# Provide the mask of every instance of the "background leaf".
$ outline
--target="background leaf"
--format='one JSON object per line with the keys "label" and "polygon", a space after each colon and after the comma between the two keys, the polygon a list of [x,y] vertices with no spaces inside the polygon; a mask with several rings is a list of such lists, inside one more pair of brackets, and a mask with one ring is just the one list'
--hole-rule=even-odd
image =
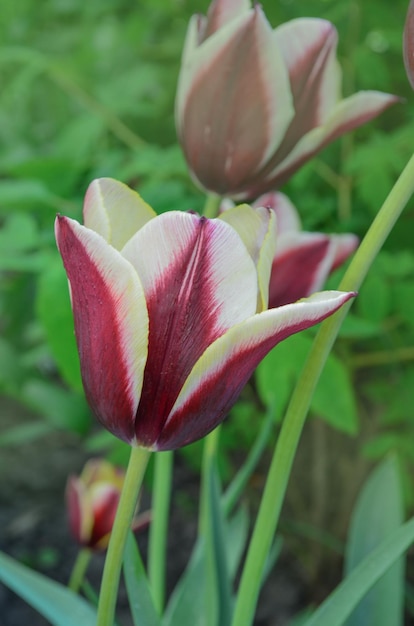
{"label": "background leaf", "polygon": [[22,598],[55,626],[95,626],[96,620],[96,611],[85,600],[58,583],[26,567],[4,554],[0,552],[0,580]]}
{"label": "background leaf", "polygon": [[[345,556],[345,575],[349,575],[352,571],[362,560],[366,556],[403,523],[402,492],[400,482],[398,465],[395,456],[390,456],[381,463],[370,476],[364,486],[359,496],[352,516]],[[347,621],[345,626],[364,626],[371,623],[377,626],[401,626],[403,622],[404,594],[404,559],[400,558],[373,587],[363,599]]]}

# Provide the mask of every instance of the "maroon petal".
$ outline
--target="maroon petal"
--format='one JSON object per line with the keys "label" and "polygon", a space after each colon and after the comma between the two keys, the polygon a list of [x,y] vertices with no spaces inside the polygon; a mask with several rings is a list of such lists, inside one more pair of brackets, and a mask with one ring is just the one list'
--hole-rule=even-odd
{"label": "maroon petal", "polygon": [[235,402],[254,369],[269,351],[278,343],[289,336],[321,321],[337,310],[356,294],[336,292],[322,292],[300,302],[260,313],[233,327],[209,347],[196,364],[176,402],[157,442],[157,448],[161,450],[175,449],[188,444],[206,435],[222,421]]}
{"label": "maroon petal", "polygon": [[70,284],[73,313],[83,382],[87,398],[97,417],[108,430],[125,441],[132,442],[134,438],[134,419],[139,400],[147,354],[148,318],[143,289],[133,268],[122,256],[99,235],[68,218],[58,217],[56,223],[56,238]]}
{"label": "maroon petal", "polygon": [[210,220],[181,212],[169,212],[147,223],[126,246],[122,252],[135,268],[143,284],[150,319],[148,355],[141,398],[136,417],[136,432],[138,443],[150,447],[157,441],[163,425],[191,369],[210,343],[227,331],[233,325],[242,321],[255,312],[257,295],[257,276],[254,264],[236,231],[221,220]]}
{"label": "maroon petal", "polygon": [[300,299],[308,296],[320,288],[327,276],[331,267],[332,258],[327,258],[331,250],[329,235],[300,233],[296,235],[291,243],[288,239],[288,234],[284,238],[285,242],[284,249],[277,252],[273,262],[269,290],[269,307],[273,308],[295,302]]}

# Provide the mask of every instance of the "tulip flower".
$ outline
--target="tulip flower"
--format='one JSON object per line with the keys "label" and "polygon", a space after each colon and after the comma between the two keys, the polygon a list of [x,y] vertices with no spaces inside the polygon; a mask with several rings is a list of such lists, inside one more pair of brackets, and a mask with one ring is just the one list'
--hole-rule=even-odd
{"label": "tulip flower", "polygon": [[[124,471],[101,459],[95,459],[87,462],[80,476],[71,476],[68,480],[66,491],[66,497],[70,528],[73,536],[80,545],[95,550],[105,549],[108,545],[109,539],[118,505],[124,480]],[[135,530],[147,524],[149,520],[148,514],[144,513],[136,518],[132,524]]]}
{"label": "tulip flower", "polygon": [[277,219],[277,237],[276,252],[273,260],[269,288],[269,306],[273,308],[294,302],[322,289],[326,280],[330,274],[347,260],[357,247],[359,242],[358,237],[350,233],[335,235],[302,231],[299,216],[296,209],[285,194],[274,192],[261,196],[251,206],[263,206],[271,208],[275,212]]}
{"label": "tulip flower", "polygon": [[267,311],[268,286],[275,245],[275,215],[264,207],[254,209],[245,205],[229,211],[219,219],[208,219],[189,212],[171,211],[158,216],[130,189],[110,178],[93,181],[87,193],[84,208],[84,225],[59,215],[56,222],[56,238],[69,281],[82,378],[87,398],[96,416],[107,429],[126,442],[155,450],[175,449],[188,444],[206,435],[223,420],[258,363],[274,346],[285,338],[324,319],[356,294],[335,291],[318,293],[303,301]]}
{"label": "tulip flower", "polygon": [[257,3],[252,9],[246,0],[213,0],[206,17],[197,15],[191,19],[184,48],[176,98],[176,124],[178,136],[190,169],[196,182],[203,188],[218,195],[236,198],[254,198],[267,191],[280,188],[299,167],[339,136],[369,121],[398,100],[395,96],[375,91],[362,91],[344,99],[340,95],[341,72],[336,57],[337,33],[333,25],[326,20],[309,18],[294,19],[272,30],[261,8]]}
{"label": "tulip flower", "polygon": [[411,0],[409,4],[403,34],[403,58],[407,76],[411,86],[414,90],[414,1]]}

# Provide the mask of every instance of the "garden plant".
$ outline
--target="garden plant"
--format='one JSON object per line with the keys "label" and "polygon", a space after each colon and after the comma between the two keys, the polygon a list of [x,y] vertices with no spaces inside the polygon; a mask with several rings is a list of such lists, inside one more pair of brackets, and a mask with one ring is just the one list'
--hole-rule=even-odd
{"label": "garden plant", "polygon": [[[302,549],[310,535],[322,551],[337,543],[344,569],[340,581],[320,597],[304,602],[290,618],[290,626],[404,626],[414,619],[409,550],[414,541],[414,424],[412,394],[414,350],[414,260],[411,197],[414,191],[414,106],[409,84],[414,85],[414,2],[349,1],[252,3],[248,0],[214,0],[194,16],[194,3],[142,2],[47,2],[39,8],[27,0],[18,9],[7,1],[0,49],[2,142],[0,282],[1,286],[0,391],[37,416],[22,424],[8,424],[0,434],[1,449],[12,450],[33,441],[42,455],[42,441],[56,433],[71,433],[89,461],[66,478],[67,536],[80,547],[68,581],[55,580],[4,551],[0,553],[0,582],[55,626],[112,626],[123,623],[117,612],[121,584],[128,598],[128,623],[137,626],[249,626],[257,623],[263,585],[282,564],[281,539],[286,534],[287,554],[295,554],[314,583],[326,562],[320,551]],[[196,534],[186,565],[174,581],[167,580],[171,510],[177,506],[174,473],[179,466],[197,478]],[[288,492],[301,438],[314,445],[310,463],[303,461],[320,511],[352,500],[337,529],[319,529],[311,511],[299,511],[306,524],[284,524],[282,507],[297,512]],[[344,473],[337,493],[326,496],[330,467],[342,467],[350,438],[363,478]],[[87,580],[91,560],[105,554],[99,589]],[[340,444],[330,451],[326,432],[338,434]],[[276,615],[266,626],[282,624]]]}

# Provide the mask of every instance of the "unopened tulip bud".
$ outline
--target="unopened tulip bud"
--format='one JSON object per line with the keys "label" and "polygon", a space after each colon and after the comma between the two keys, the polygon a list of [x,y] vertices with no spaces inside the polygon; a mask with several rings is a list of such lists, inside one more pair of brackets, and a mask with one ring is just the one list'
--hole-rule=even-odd
{"label": "unopened tulip bud", "polygon": [[403,34],[403,58],[407,76],[411,86],[414,90],[414,0],[411,0],[408,9]]}
{"label": "unopened tulip bud", "polygon": [[[73,536],[79,545],[95,550],[107,549],[124,481],[124,471],[101,459],[93,459],[86,464],[80,476],[71,476],[68,480],[66,491],[66,499],[70,528]],[[136,529],[149,521],[148,514],[146,513],[134,519],[133,528]]]}
{"label": "unopened tulip bud", "polygon": [[213,0],[206,17],[195,15],[190,22],[183,55],[176,100],[176,124],[178,136],[191,172],[196,182],[207,191],[235,198],[254,198],[267,191],[279,188],[298,168],[339,136],[369,121],[399,99],[394,96],[375,91],[362,91],[342,100],[340,92],[341,71],[336,58],[337,33],[333,25],[326,20],[309,18],[295,19],[272,30],[258,3],[252,9],[248,0]]}

